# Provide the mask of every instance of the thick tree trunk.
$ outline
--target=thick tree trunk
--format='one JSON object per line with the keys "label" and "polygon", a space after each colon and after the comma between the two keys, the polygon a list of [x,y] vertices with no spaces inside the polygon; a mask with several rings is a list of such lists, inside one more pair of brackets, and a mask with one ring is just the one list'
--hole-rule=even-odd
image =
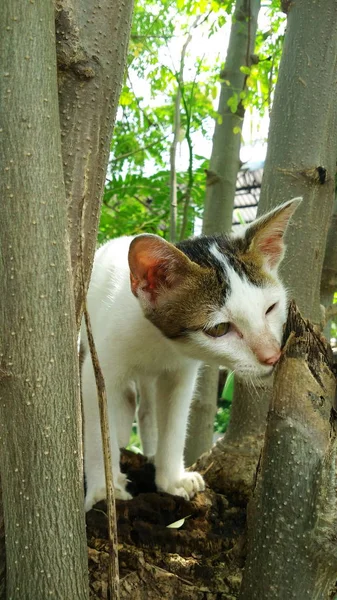
{"label": "thick tree trunk", "polygon": [[[281,266],[281,275],[292,297],[296,298],[303,315],[317,323],[321,322],[320,299],[320,281],[327,233],[330,221],[335,185],[336,155],[336,104],[330,100],[336,95],[337,67],[336,63],[337,43],[337,14],[334,1],[321,0],[309,4],[303,0],[298,0],[289,7],[287,29],[271,118],[268,147],[259,205],[259,215],[283,202],[297,196],[304,196],[303,202],[297,211],[287,232],[287,255]],[[241,404],[235,410],[243,412],[249,402],[250,394],[248,390],[240,390],[240,394],[234,393],[234,404]],[[269,401],[264,401],[265,413],[261,412],[261,426],[265,426],[265,420]],[[236,429],[239,437],[240,430]]]}
{"label": "thick tree trunk", "polygon": [[321,600],[326,597],[337,576],[337,550],[333,540],[337,522],[336,485],[336,468],[337,447],[336,430],[337,422],[333,404],[335,388],[335,378],[332,372],[332,360],[331,351],[323,337],[291,307],[286,334],[289,338],[278,366],[266,433],[266,439],[258,472],[256,488],[248,508],[248,556],[246,562],[240,600],[271,600],[276,598]]}
{"label": "thick tree trunk", "polygon": [[[240,165],[241,133],[245,111],[241,100],[240,93],[245,91],[246,87],[247,73],[242,72],[241,67],[251,67],[255,43],[258,16],[260,8],[260,0],[237,0],[236,3],[225,66],[221,74],[221,91],[218,110],[218,117],[215,123],[212,151],[207,178],[206,196],[203,223],[203,232],[208,235],[217,232],[228,232],[231,228],[237,175]],[[237,107],[233,113],[228,103],[234,96]]]}
{"label": "thick tree trunk", "polygon": [[[232,225],[232,218],[237,176],[240,165],[241,132],[244,116],[244,107],[239,97],[237,111],[231,112],[227,102],[234,94],[238,95],[246,89],[247,74],[241,72],[241,67],[251,67],[254,50],[258,15],[260,8],[260,0],[237,0],[233,19],[225,67],[221,75],[222,80],[217,119],[215,125],[211,158],[208,172],[204,215],[203,220],[203,233],[208,234],[230,232]],[[214,420],[217,407],[218,369],[206,364],[200,374],[199,383],[191,409],[191,416],[185,453],[188,464],[193,463],[200,455],[211,447],[213,438]]]}
{"label": "thick tree trunk", "polygon": [[75,319],[68,238],[66,234],[66,199],[63,185],[57,87],[54,27],[54,8],[51,0],[27,3],[23,0],[11,0],[0,5],[0,48],[3,75],[0,79],[2,122],[0,137],[0,157],[1,165],[0,192],[2,203],[0,234],[1,242],[0,279],[2,283],[0,320],[1,340],[0,392],[1,452],[0,464],[6,536],[7,596],[13,600],[45,600],[50,597],[83,600],[88,597],[87,564],[83,510],[83,481],[78,368]]}
{"label": "thick tree trunk", "polygon": [[[59,82],[59,100],[62,135],[62,152],[65,182],[68,204],[68,223],[71,245],[71,255],[74,285],[76,318],[78,328],[81,321],[84,293],[88,287],[96,244],[98,223],[108,161],[112,131],[116,115],[125,66],[132,15],[133,0],[101,0],[98,4],[88,0],[57,0],[57,18],[56,23]],[[82,282],[82,262],[83,264],[84,282]]]}

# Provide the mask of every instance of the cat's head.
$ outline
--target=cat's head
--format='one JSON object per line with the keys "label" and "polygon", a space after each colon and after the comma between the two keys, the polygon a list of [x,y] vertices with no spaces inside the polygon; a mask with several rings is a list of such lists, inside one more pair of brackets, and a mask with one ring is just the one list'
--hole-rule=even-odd
{"label": "cat's head", "polygon": [[287,294],[276,272],[285,252],[284,235],[290,218],[300,202],[301,198],[294,198],[252,223],[240,235],[224,236],[202,236],[179,243],[175,246],[154,235],[141,235],[134,238],[130,245],[129,260],[132,293],[138,298],[146,317],[168,337],[177,341],[188,355],[199,360],[221,364],[235,371],[242,379],[257,378],[270,375],[280,355],[282,328],[286,318]]}

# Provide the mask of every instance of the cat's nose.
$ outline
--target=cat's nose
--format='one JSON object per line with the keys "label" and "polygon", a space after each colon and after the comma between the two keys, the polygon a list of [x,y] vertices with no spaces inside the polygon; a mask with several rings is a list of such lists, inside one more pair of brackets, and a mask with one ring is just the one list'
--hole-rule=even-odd
{"label": "cat's nose", "polygon": [[262,362],[267,365],[275,365],[278,361],[281,355],[281,351],[278,351],[276,352],[270,356],[264,358],[261,362]]}

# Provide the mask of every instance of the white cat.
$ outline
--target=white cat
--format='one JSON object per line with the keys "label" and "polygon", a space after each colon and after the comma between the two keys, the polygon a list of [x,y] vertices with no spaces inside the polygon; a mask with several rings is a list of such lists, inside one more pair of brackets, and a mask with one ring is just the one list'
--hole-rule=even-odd
{"label": "white cat", "polygon": [[[157,489],[189,499],[205,488],[201,474],[184,471],[183,454],[189,409],[200,365],[204,362],[221,364],[235,371],[236,375],[244,379],[270,378],[274,365],[279,360],[282,326],[286,318],[287,300],[286,291],[276,272],[284,254],[284,234],[290,218],[301,199],[295,198],[251,224],[240,235],[199,237],[173,245],[154,235],[143,235],[112,240],[97,250],[88,297],[88,305],[97,349],[107,388],[114,486],[117,499],[128,499],[132,496],[125,490],[126,480],[119,467],[119,448],[128,444],[136,406],[136,386],[141,397],[138,416],[144,453],[154,456]],[[106,496],[98,406],[96,388],[86,336],[82,330],[81,342],[84,352],[82,379],[84,419],[85,471],[87,484],[86,511]]]}

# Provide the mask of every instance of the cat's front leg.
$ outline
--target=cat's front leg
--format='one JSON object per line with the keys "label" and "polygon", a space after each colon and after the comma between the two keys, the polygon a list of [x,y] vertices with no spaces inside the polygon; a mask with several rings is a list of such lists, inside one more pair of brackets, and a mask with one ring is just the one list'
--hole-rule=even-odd
{"label": "cat's front leg", "polygon": [[144,455],[152,462],[154,459],[156,453],[158,440],[158,435],[156,413],[156,379],[142,376],[137,379],[137,384],[139,395],[139,404],[137,412],[137,416],[138,428]]}
{"label": "cat's front leg", "polygon": [[158,433],[158,446],[155,459],[156,475],[156,484],[159,490],[175,495],[181,496],[188,500],[193,497],[196,493],[205,489],[205,485],[202,477],[199,473],[186,471],[184,467],[184,450],[189,410],[197,376],[198,365],[191,364],[187,367],[175,372],[167,372],[159,377],[157,385],[157,411]]}
{"label": "cat's front leg", "polygon": [[[86,485],[85,510],[88,511],[99,501],[106,499],[106,487],[100,421],[96,386],[93,375],[92,367],[89,361],[90,357],[83,363],[82,376],[82,392],[84,415],[84,462]],[[116,499],[128,500],[132,497],[126,490],[127,479],[125,475],[121,473],[119,464],[120,454],[118,440],[118,423],[114,411],[114,399],[119,397],[111,388],[111,382],[107,379],[110,441],[114,487]]]}

